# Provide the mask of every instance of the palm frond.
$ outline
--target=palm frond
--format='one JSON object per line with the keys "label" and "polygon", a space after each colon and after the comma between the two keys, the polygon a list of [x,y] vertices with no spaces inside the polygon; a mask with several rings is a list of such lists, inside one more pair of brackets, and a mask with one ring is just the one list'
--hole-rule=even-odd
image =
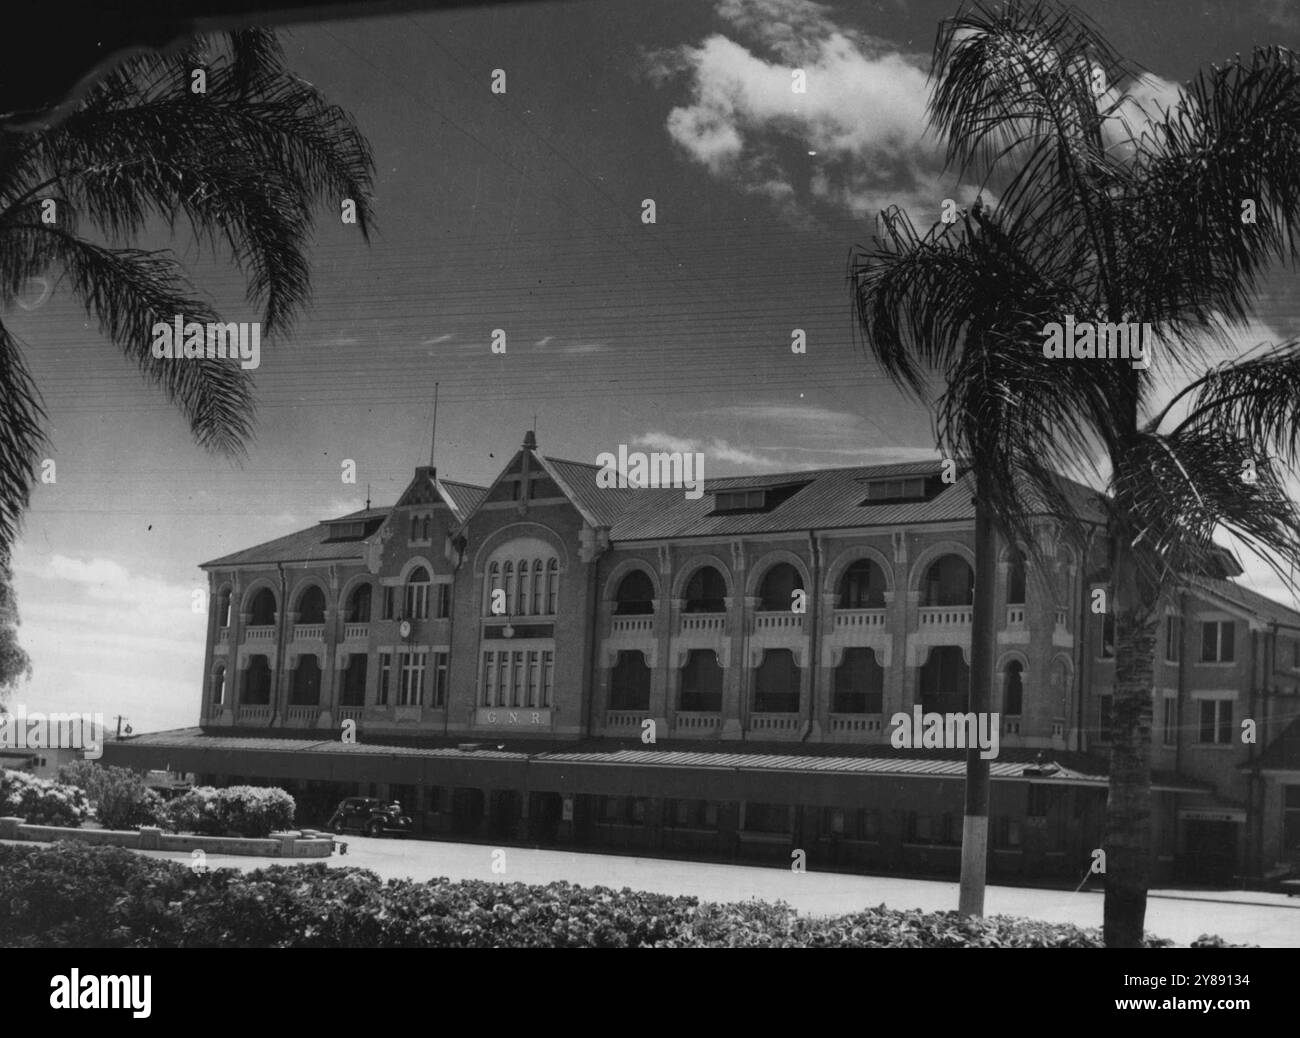
{"label": "palm frond", "polygon": [[180,313],[186,320],[204,324],[220,320],[209,304],[194,295],[182,269],[168,253],[128,249],[112,250],[86,241],[52,226],[11,226],[7,231],[46,236],[52,243],[53,259],[63,267],[72,288],[88,314],[150,381],[160,386],[188,421],[196,442],[205,449],[237,457],[245,454],[245,441],[251,436],[254,401],[251,374],[232,361],[201,359],[177,361],[152,356],[153,325],[170,322]]}
{"label": "palm frond", "polygon": [[0,554],[5,554],[19,531],[22,516],[28,507],[42,451],[48,445],[43,429],[46,416],[39,392],[25,363],[21,344],[7,327],[0,323]]}

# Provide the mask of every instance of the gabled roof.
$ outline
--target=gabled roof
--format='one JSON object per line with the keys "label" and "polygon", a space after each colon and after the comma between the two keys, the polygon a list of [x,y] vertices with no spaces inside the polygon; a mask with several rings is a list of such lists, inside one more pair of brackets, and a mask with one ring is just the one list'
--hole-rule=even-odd
{"label": "gabled roof", "polygon": [[[378,534],[380,523],[364,537],[347,540],[330,540],[333,523],[387,519],[395,506],[365,508],[337,517],[320,521],[316,526],[280,537],[201,564],[200,569],[221,568],[226,566],[269,564],[277,562],[328,562],[364,559],[369,545]],[[399,501],[405,500],[414,488],[419,487],[446,503],[457,522],[462,522],[487,492],[485,488],[467,483],[438,479],[432,469],[417,469],[417,474]]]}
{"label": "gabled roof", "polygon": [[466,483],[438,478],[436,482],[444,498],[462,523],[487,494],[487,488]]}
{"label": "gabled roof", "polygon": [[282,562],[325,562],[360,559],[365,557],[367,540],[329,541],[330,525],[328,520],[306,529],[200,564],[201,569],[221,568],[228,566]]}
{"label": "gabled roof", "polygon": [[[543,463],[544,467],[575,505],[593,525],[610,527],[631,504],[639,491],[632,488],[603,488],[597,485],[596,478],[602,467],[597,465],[534,455]],[[668,491],[677,494],[681,491]]]}
{"label": "gabled roof", "polygon": [[1215,597],[1248,612],[1265,621],[1292,627],[1300,628],[1300,613],[1272,599],[1230,580],[1200,576],[1188,576],[1183,579],[1189,590]]}
{"label": "gabled roof", "polygon": [[[1300,717],[1290,723],[1277,738],[1270,743],[1258,759],[1258,765],[1261,769],[1274,770],[1300,771]],[[1246,762],[1238,767],[1248,769],[1253,766],[1251,762]]]}
{"label": "gabled roof", "polygon": [[[700,537],[734,537],[776,533],[973,522],[973,476],[967,471],[928,500],[866,502],[870,480],[917,476],[935,477],[944,471],[941,459],[870,466],[801,470],[705,480],[701,497],[689,499],[684,488],[609,488],[598,486],[599,465],[543,456],[525,446],[511,458],[492,486],[499,484],[525,451],[547,473],[590,525],[608,528],[613,543]],[[317,526],[207,563],[203,567],[288,561],[329,561],[363,557],[367,541],[325,543],[331,520]],[[458,522],[465,523],[488,497],[492,488],[438,478],[434,468],[421,466],[395,507],[411,501],[444,500]],[[714,515],[716,491],[765,488],[803,484],[787,498],[762,512],[733,511]],[[1067,479],[1061,483],[1081,519],[1102,522],[1098,492]],[[339,518],[354,521],[388,516],[393,508],[371,508]]]}

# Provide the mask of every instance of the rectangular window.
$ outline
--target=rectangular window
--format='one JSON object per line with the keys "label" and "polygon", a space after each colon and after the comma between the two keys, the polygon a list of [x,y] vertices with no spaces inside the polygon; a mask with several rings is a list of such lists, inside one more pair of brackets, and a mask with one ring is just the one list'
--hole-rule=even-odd
{"label": "rectangular window", "polygon": [[1202,662],[1233,662],[1235,658],[1235,624],[1231,621],[1211,621],[1202,623]]}
{"label": "rectangular window", "polygon": [[1027,817],[1043,818],[1047,817],[1053,798],[1052,789],[1046,786],[1031,784],[1029,788]]}
{"label": "rectangular window", "polygon": [[533,708],[538,706],[538,698],[540,690],[541,652],[530,652],[527,654],[528,660],[528,676],[527,707]]}
{"label": "rectangular window", "polygon": [[509,670],[510,652],[497,652],[497,678],[493,705],[499,707],[506,705],[508,695],[509,679]]}
{"label": "rectangular window", "polygon": [[1115,659],[1115,645],[1116,639],[1114,614],[1108,613],[1104,617],[1101,634],[1101,646],[1099,658],[1104,659]]}
{"label": "rectangular window", "polygon": [[436,652],[434,656],[433,696],[431,704],[434,708],[443,708],[446,704],[446,699],[448,680],[448,672],[449,654],[445,652]]}
{"label": "rectangular window", "polygon": [[1113,695],[1108,694],[1098,695],[1098,736],[1100,741],[1109,742],[1111,737],[1112,721]]}
{"label": "rectangular window", "polygon": [[425,810],[430,813],[437,813],[442,810],[443,794],[443,789],[439,786],[429,786],[426,790],[426,797]]}
{"label": "rectangular window", "polygon": [[523,652],[514,652],[512,662],[512,680],[510,706],[519,707],[523,705],[523,685],[525,676],[524,657]]}
{"label": "rectangular window", "polygon": [[1165,651],[1164,658],[1167,663],[1176,664],[1180,661],[1181,636],[1181,618],[1174,616],[1166,616]]}
{"label": "rectangular window", "polygon": [[823,827],[826,832],[832,835],[841,836],[845,835],[845,810],[841,808],[827,807],[824,811]]}
{"label": "rectangular window", "polygon": [[543,651],[543,661],[541,695],[540,707],[545,708],[550,708],[553,685],[554,655],[552,651]]}
{"label": "rectangular window", "polygon": [[407,585],[405,599],[405,617],[414,620],[428,619],[429,583],[413,583]]}
{"label": "rectangular window", "polygon": [[1232,701],[1225,699],[1202,699],[1200,705],[1199,743],[1206,744],[1231,745],[1232,741]]}
{"label": "rectangular window", "polygon": [[401,674],[400,705],[407,706],[415,706],[422,705],[424,678],[427,657],[426,653],[401,653]]}
{"label": "rectangular window", "polygon": [[1177,694],[1168,694],[1163,697],[1164,710],[1162,732],[1162,742],[1164,746],[1169,747],[1175,746],[1177,742]]}
{"label": "rectangular window", "polygon": [[436,618],[441,619],[445,619],[450,616],[451,586],[449,583],[443,583],[436,585],[437,593]]}
{"label": "rectangular window", "polygon": [[791,805],[748,802],[745,806],[744,830],[751,832],[785,834],[792,832],[792,812]]}
{"label": "rectangular window", "polygon": [[1284,787],[1283,814],[1283,827],[1282,850],[1284,854],[1293,854],[1300,851],[1300,785],[1291,785]]}
{"label": "rectangular window", "polygon": [[1007,816],[999,816],[995,835],[995,847],[1004,850],[1015,850],[1020,848],[1021,840],[1020,823],[1018,819]]}
{"label": "rectangular window", "polygon": [[383,589],[381,615],[381,619],[390,620],[394,618],[395,614],[395,593],[396,589],[392,586],[385,586]]}
{"label": "rectangular window", "polygon": [[377,698],[378,705],[385,706],[389,704],[391,681],[392,657],[390,653],[382,652],[379,655],[379,680]]}
{"label": "rectangular window", "polygon": [[493,697],[496,681],[497,666],[496,661],[497,653],[489,651],[483,654],[483,685],[481,701],[484,707],[494,706]]}

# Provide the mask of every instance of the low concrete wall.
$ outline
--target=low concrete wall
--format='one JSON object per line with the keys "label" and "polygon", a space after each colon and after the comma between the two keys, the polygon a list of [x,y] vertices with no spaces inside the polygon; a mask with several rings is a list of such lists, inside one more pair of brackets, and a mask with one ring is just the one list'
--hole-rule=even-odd
{"label": "low concrete wall", "polygon": [[272,833],[268,838],[224,837],[166,833],[156,827],[143,827],[137,831],[123,831],[71,828],[26,824],[22,818],[0,817],[0,839],[41,841],[74,840],[99,845],[116,846],[141,850],[186,851],[201,850],[206,853],[289,858],[327,858],[332,853],[334,841],[331,837],[311,830]]}

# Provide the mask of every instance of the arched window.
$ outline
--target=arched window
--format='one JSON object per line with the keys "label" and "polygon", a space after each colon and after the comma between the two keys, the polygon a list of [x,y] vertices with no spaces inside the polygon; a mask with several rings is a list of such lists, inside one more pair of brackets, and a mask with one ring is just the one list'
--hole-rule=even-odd
{"label": "arched window", "polygon": [[788,563],[778,563],[769,569],[763,579],[760,589],[760,599],[759,610],[765,612],[790,611],[795,602],[794,591],[803,589],[802,578],[796,568]]}
{"label": "arched window", "polygon": [[222,705],[224,700],[225,670],[225,666],[219,666],[214,669],[211,680],[212,695],[211,700],[212,704],[218,706]]}
{"label": "arched window", "polygon": [[412,542],[418,540],[418,534],[419,530],[418,523],[418,517],[412,514],[410,518],[410,536],[409,538]]}
{"label": "arched window", "polygon": [[421,528],[421,539],[427,541],[431,540],[431,517],[425,516],[422,521]]}
{"label": "arched window", "polygon": [[557,558],[551,558],[547,564],[547,607],[546,611],[548,615],[556,615],[559,585],[558,562]]}
{"label": "arched window", "polygon": [[884,672],[871,648],[856,647],[845,650],[841,663],[836,669],[832,711],[838,713],[874,714],[882,711]]}
{"label": "arched window", "polygon": [[530,615],[541,615],[545,604],[544,589],[544,561],[539,558],[534,560],[532,570],[532,587]]}
{"label": "arched window", "polygon": [[413,620],[422,620],[428,618],[430,576],[428,570],[422,566],[417,566],[411,573],[407,581],[405,596],[405,606],[404,617]]}
{"label": "arched window", "polygon": [[503,577],[505,593],[505,612],[509,614],[514,605],[516,590],[516,584],[514,566],[513,561],[507,561],[503,568]]}
{"label": "arched window", "polygon": [[315,656],[305,654],[299,657],[297,665],[294,670],[291,692],[290,705],[311,706],[319,704],[321,673]]}
{"label": "arched window", "polygon": [[529,562],[525,559],[520,559],[518,565],[518,578],[517,595],[514,612],[518,615],[527,615],[529,606]]}
{"label": "arched window", "polygon": [[646,664],[644,654],[639,651],[623,651],[618,654],[617,662],[611,672],[610,691],[610,708],[614,710],[649,710],[651,671]]}
{"label": "arched window", "polygon": [[973,603],[974,574],[970,566],[960,555],[950,554],[938,559],[929,566],[924,577],[922,607],[939,607],[969,605]]}
{"label": "arched window", "polygon": [[348,600],[345,622],[350,623],[368,623],[371,618],[372,586],[368,583],[361,583],[351,593]]}
{"label": "arched window", "polygon": [[619,615],[652,614],[654,610],[654,585],[648,574],[641,569],[633,569],[622,578],[617,588],[615,597],[616,601],[614,612]]}
{"label": "arched window", "polygon": [[250,656],[248,666],[244,674],[241,704],[251,706],[270,705],[271,675],[267,657],[261,654]]}
{"label": "arched window", "polygon": [[493,592],[502,589],[499,563],[494,561],[489,565],[485,590],[484,615],[490,616],[494,614],[493,604],[496,597]]}
{"label": "arched window", "polygon": [[1024,605],[1026,600],[1026,574],[1024,561],[1022,557],[1017,554],[1012,556],[1009,564],[1007,580],[1007,605]]}
{"label": "arched window", "polygon": [[306,625],[315,624],[322,624],[326,621],[324,615],[326,604],[325,594],[318,585],[310,585],[299,597],[297,610],[298,614],[297,623]]}
{"label": "arched window", "polygon": [[799,708],[800,690],[800,670],[796,665],[791,651],[787,649],[766,650],[762,661],[755,674],[754,711],[759,712],[797,712]]}
{"label": "arched window", "polygon": [[1008,716],[1018,716],[1022,713],[1023,699],[1023,684],[1022,680],[1023,666],[1019,661],[1011,660],[1004,669],[1003,688],[1003,713]]}
{"label": "arched window", "polygon": [[277,604],[273,592],[267,588],[262,588],[254,597],[250,605],[250,626],[274,626]]}
{"label": "arched window", "polygon": [[716,712],[721,710],[724,671],[719,664],[716,652],[709,650],[692,650],[688,655],[686,662],[681,671],[679,710],[686,711]]}
{"label": "arched window", "polygon": [[964,658],[962,648],[955,646],[942,646],[932,648],[926,663],[919,669],[918,690],[924,712],[966,712],[969,694],[970,669]]}
{"label": "arched window", "polygon": [[696,570],[686,585],[683,610],[687,613],[716,613],[725,612],[726,584],[722,574],[713,566],[705,565]]}
{"label": "arched window", "polygon": [[354,653],[349,656],[348,666],[344,674],[343,688],[341,695],[340,704],[344,706],[361,706],[365,704],[367,668],[368,659],[365,653]]}
{"label": "arched window", "polygon": [[885,608],[884,594],[886,589],[885,576],[880,566],[873,559],[859,559],[849,566],[840,580],[838,608],[846,609]]}
{"label": "arched window", "polygon": [[230,627],[231,597],[231,588],[225,588],[220,593],[218,597],[218,627],[223,629]]}

